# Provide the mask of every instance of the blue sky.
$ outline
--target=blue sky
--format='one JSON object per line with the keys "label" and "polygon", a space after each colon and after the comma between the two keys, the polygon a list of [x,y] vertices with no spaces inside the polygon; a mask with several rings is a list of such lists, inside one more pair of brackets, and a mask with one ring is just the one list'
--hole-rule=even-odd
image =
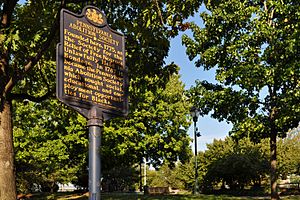
{"label": "blue sky", "polygon": [[[194,61],[189,61],[188,57],[186,54],[186,48],[182,44],[181,39],[183,34],[187,34],[188,36],[192,37],[191,31],[187,31],[180,34],[176,37],[171,40],[171,48],[168,56],[165,61],[169,65],[172,61],[180,67],[180,73],[182,82],[185,84],[185,88],[188,89],[195,84],[195,80],[199,79],[200,80],[207,80],[210,82],[214,81],[214,71],[203,71],[203,69],[195,67]],[[197,145],[198,151],[202,151],[206,149],[206,143],[212,143],[214,138],[219,139],[224,139],[228,134],[232,127],[233,126],[224,122],[220,122],[208,116],[203,117],[199,117],[197,124],[198,129],[201,133],[201,137],[198,138],[198,143]],[[203,23],[198,13],[195,16],[188,19],[187,21],[194,21],[197,25],[203,26]],[[188,133],[194,140],[193,124],[189,129]],[[194,143],[192,143],[192,148],[194,152]]]}

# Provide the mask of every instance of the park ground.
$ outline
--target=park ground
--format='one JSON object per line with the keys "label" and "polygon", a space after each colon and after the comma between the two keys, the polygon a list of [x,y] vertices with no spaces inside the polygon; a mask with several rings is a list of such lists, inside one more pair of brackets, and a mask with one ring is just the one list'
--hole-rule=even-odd
{"label": "park ground", "polygon": [[[118,193],[108,194],[106,193],[101,195],[101,200],[256,200],[256,199],[260,200],[271,199],[267,196],[263,197],[255,197],[245,196],[237,197],[239,196],[219,195],[206,195],[202,194],[196,195],[145,195],[134,193]],[[35,194],[30,197],[31,200],[84,200],[88,200],[88,196],[85,194],[63,193],[48,194],[42,193],[44,194]],[[300,195],[291,195],[287,196],[282,196],[281,199],[288,200],[300,200]]]}

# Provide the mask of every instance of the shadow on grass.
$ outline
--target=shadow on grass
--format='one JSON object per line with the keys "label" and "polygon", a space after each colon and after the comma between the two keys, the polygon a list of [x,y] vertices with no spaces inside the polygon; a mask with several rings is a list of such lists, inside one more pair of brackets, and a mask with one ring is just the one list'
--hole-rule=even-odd
{"label": "shadow on grass", "polygon": [[[206,195],[202,194],[198,195],[146,195],[135,193],[104,193],[102,194],[101,195],[101,200],[258,200],[256,199],[262,200],[269,199],[269,197],[247,197],[245,196],[241,197],[226,195]],[[31,199],[32,200],[88,200],[88,196],[86,194],[80,193],[74,194],[76,193],[62,193],[48,194],[42,193],[44,194],[34,194]],[[299,200],[300,196],[290,196],[286,197],[282,197],[282,199],[289,200]]]}

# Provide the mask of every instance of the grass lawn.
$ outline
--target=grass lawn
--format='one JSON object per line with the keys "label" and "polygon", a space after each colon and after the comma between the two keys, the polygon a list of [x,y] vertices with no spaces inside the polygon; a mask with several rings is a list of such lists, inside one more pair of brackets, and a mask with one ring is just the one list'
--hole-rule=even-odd
{"label": "grass lawn", "polygon": [[[101,196],[101,200],[254,200],[258,199],[260,200],[271,199],[268,197],[237,197],[225,195],[202,195],[204,194],[196,195],[146,195],[127,193],[116,193],[112,194],[102,194]],[[57,193],[55,194],[50,195],[44,194],[38,194],[34,195],[29,199],[36,200],[88,200],[88,197],[84,194],[61,193]],[[300,196],[284,196],[280,198],[282,199],[289,200],[300,200]]]}

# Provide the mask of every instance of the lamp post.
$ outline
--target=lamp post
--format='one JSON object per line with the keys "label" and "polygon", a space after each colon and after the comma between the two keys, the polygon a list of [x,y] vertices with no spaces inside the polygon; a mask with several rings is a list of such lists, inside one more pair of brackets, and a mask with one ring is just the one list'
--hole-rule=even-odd
{"label": "lamp post", "polygon": [[194,194],[198,194],[198,174],[197,157],[197,137],[201,136],[200,135],[200,133],[199,133],[197,128],[196,125],[199,115],[200,114],[198,109],[194,107],[192,107],[191,111],[191,115],[193,119],[194,125],[194,135],[195,151],[195,183]]}

